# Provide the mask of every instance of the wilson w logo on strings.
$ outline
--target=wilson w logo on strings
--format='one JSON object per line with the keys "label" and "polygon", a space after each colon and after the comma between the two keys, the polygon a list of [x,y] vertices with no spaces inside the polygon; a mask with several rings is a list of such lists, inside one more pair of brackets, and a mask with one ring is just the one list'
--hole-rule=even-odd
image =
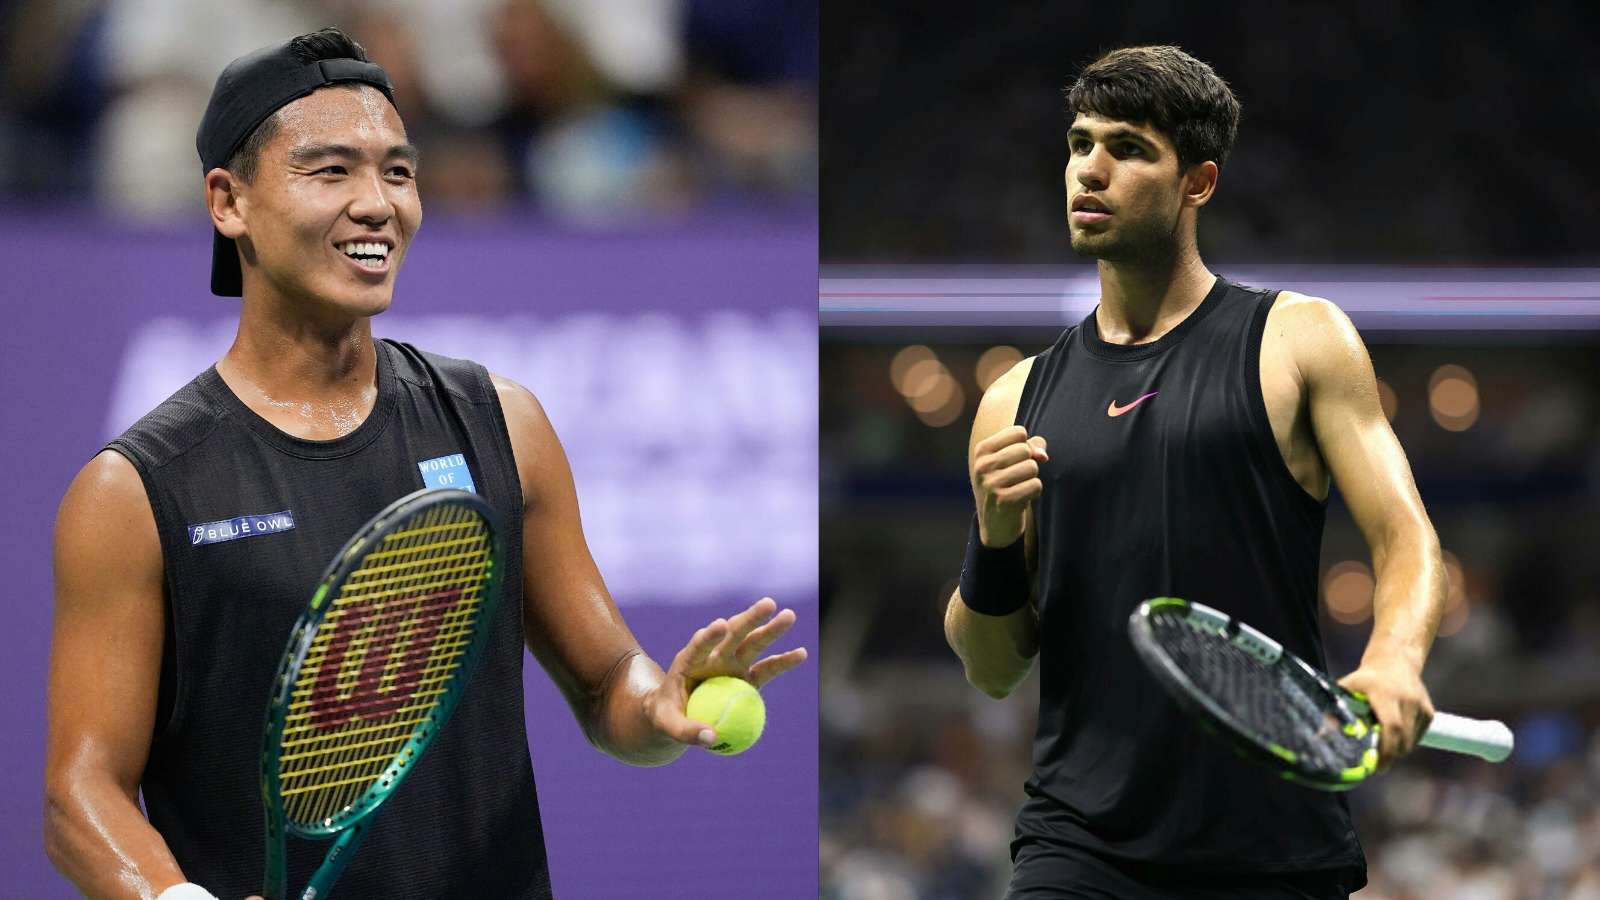
{"label": "wilson w logo on strings", "polygon": [[465,654],[480,605],[483,578],[489,566],[487,540],[463,523],[428,521],[384,538],[381,548],[370,551],[340,589],[308,650],[290,714],[291,730],[317,733],[358,722],[382,722],[383,729],[420,721],[435,699],[449,690],[456,667]]}
{"label": "wilson w logo on strings", "polygon": [[[439,691],[420,691],[426,680],[432,688],[448,676],[442,671],[462,645],[464,617],[451,614],[461,606],[462,590],[454,588],[392,601],[385,604],[332,610],[329,615],[339,617],[331,626],[323,657],[310,691],[307,724],[316,729],[332,728],[358,720],[382,718],[400,712],[417,700],[434,697]],[[454,618],[456,628],[444,627]]]}
{"label": "wilson w logo on strings", "polygon": [[[449,521],[426,516],[412,527],[385,536],[359,559],[359,565],[337,589],[306,648],[285,720],[284,748],[298,755],[317,754],[328,747],[323,736],[337,744],[353,738],[378,746],[421,724],[437,701],[451,692],[472,638],[491,564],[487,535],[473,527],[475,520]],[[324,603],[325,587],[313,597],[312,610]],[[346,553],[360,554],[359,545]]]}

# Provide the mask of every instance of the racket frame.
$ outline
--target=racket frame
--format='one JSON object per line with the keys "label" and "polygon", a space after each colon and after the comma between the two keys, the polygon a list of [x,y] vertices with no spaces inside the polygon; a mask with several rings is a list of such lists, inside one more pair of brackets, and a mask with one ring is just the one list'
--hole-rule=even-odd
{"label": "racket frame", "polygon": [[[1143,601],[1130,617],[1129,630],[1135,650],[1170,696],[1210,732],[1223,738],[1240,755],[1278,771],[1282,778],[1325,791],[1344,791],[1355,787],[1376,771],[1381,727],[1373,718],[1363,698],[1344,689],[1276,641],[1243,622],[1217,610],[1179,598],[1161,597]],[[1334,701],[1328,712],[1334,715],[1346,735],[1362,742],[1363,749],[1359,762],[1332,775],[1302,765],[1295,751],[1248,731],[1233,714],[1208,693],[1199,689],[1159,644],[1150,621],[1152,615],[1183,615],[1188,625],[1221,637],[1268,665],[1289,665],[1311,678]]]}
{"label": "racket frame", "polygon": [[[343,870],[365,834],[372,815],[397,788],[451,715],[480,659],[498,603],[503,554],[503,531],[498,513],[478,494],[458,489],[425,488],[399,498],[365,523],[328,564],[308,607],[297,620],[275,677],[266,719],[260,772],[266,819],[266,870],[262,895],[267,900],[283,900],[287,890],[287,835],[306,839],[323,839],[338,835],[300,897],[304,900],[324,896]],[[491,543],[477,621],[461,662],[461,673],[439,697],[380,776],[352,804],[317,824],[302,825],[288,819],[280,792],[278,757],[297,676],[320,627],[345,581],[359,568],[366,555],[400,524],[431,507],[444,504],[470,506],[486,522]]]}

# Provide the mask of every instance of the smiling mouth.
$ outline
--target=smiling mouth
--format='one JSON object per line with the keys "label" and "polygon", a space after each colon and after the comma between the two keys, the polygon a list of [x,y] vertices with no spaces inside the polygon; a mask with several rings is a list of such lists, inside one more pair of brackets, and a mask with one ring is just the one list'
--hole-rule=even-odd
{"label": "smiling mouth", "polygon": [[335,246],[337,250],[356,265],[368,271],[381,272],[387,270],[389,258],[392,248],[381,242],[370,242],[350,241]]}

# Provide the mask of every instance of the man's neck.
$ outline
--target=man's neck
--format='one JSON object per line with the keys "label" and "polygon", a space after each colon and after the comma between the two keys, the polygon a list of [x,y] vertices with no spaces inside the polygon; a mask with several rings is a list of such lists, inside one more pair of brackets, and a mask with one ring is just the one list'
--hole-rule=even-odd
{"label": "man's neck", "polygon": [[1201,303],[1214,284],[1215,277],[1205,266],[1192,247],[1170,258],[1152,262],[1113,262],[1102,260],[1098,264],[1102,298],[1096,314],[1096,321],[1102,339],[1113,344],[1141,344],[1155,341],[1178,324]]}
{"label": "man's neck", "polygon": [[272,308],[245,301],[234,343],[216,366],[220,376],[243,402],[282,430],[305,438],[328,439],[352,432],[366,417],[376,400],[376,353],[371,334],[370,318],[362,317],[335,322],[313,322],[286,312],[282,307]]}

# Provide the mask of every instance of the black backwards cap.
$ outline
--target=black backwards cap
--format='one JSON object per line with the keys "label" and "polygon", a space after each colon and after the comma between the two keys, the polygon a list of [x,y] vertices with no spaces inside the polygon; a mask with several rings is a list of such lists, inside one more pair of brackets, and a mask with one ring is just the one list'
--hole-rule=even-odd
{"label": "black backwards cap", "polygon": [[[291,40],[255,51],[232,62],[220,73],[198,131],[196,143],[204,172],[224,166],[254,130],[278,109],[324,86],[344,82],[364,83],[380,89],[394,104],[393,88],[383,67],[351,57],[305,62],[293,49]],[[214,231],[211,289],[216,296],[242,296],[242,277],[235,241]]]}

